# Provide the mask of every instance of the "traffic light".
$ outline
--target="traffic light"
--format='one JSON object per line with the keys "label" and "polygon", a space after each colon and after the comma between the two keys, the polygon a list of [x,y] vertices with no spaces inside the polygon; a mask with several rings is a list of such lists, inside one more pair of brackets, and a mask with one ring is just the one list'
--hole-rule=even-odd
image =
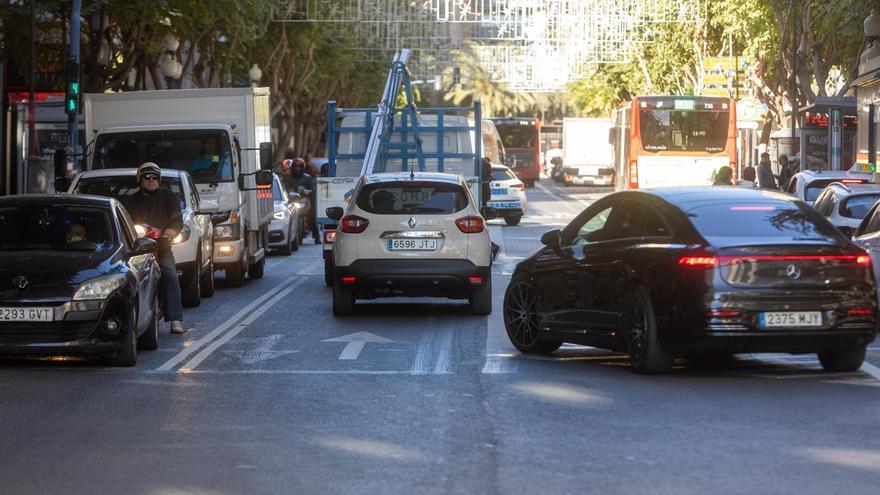
{"label": "traffic light", "polygon": [[66,87],[65,110],[69,115],[76,115],[79,111],[80,94],[79,71],[79,64],[73,60],[69,60],[67,66],[68,69]]}

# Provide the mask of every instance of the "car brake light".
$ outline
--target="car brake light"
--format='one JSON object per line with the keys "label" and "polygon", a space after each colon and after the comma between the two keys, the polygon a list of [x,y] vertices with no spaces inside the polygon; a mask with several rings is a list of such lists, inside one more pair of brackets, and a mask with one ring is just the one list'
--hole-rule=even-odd
{"label": "car brake light", "polygon": [[482,233],[484,229],[484,222],[482,217],[478,216],[467,216],[456,220],[456,224],[460,231],[466,234]]}
{"label": "car brake light", "polygon": [[717,311],[711,311],[706,313],[707,316],[713,318],[723,318],[736,317],[740,315],[740,311],[730,310],[721,310]]}
{"label": "car brake light", "polygon": [[355,215],[349,215],[342,218],[340,222],[342,232],[358,234],[364,232],[367,228],[369,224],[369,220],[365,218]]}
{"label": "car brake light", "polygon": [[865,255],[861,255],[856,257],[856,263],[862,265],[869,265],[871,264],[871,260],[870,256]]}
{"label": "car brake light", "polygon": [[521,184],[514,184],[512,187],[516,188],[522,191],[524,191],[525,187],[524,184],[520,183]]}
{"label": "car brake light", "polygon": [[714,267],[719,264],[719,258],[712,256],[684,256],[678,260],[678,264],[685,267],[702,268]]}
{"label": "car brake light", "polygon": [[841,182],[844,184],[863,184],[867,183],[867,180],[857,179],[843,179]]}
{"label": "car brake light", "polygon": [[631,189],[638,189],[638,183],[639,185],[638,176],[638,161],[634,160],[630,162],[630,170],[629,185]]}
{"label": "car brake light", "polygon": [[345,285],[353,285],[356,281],[356,277],[342,277],[342,283]]}
{"label": "car brake light", "polygon": [[468,277],[469,282],[473,285],[481,285],[482,283],[482,277],[470,276],[472,277]]}
{"label": "car brake light", "polygon": [[336,231],[334,230],[325,230],[324,233],[323,240],[325,244],[331,244],[334,242],[336,235]]}
{"label": "car brake light", "polygon": [[868,316],[872,315],[875,311],[868,309],[849,309],[847,312],[848,316]]}

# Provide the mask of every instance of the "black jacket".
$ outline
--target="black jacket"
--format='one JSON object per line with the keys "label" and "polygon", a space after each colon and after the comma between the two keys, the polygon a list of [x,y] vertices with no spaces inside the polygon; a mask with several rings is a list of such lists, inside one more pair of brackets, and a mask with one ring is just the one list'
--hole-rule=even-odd
{"label": "black jacket", "polygon": [[141,191],[126,199],[124,205],[135,224],[147,224],[152,227],[164,230],[169,228],[177,232],[181,231],[183,227],[182,214],[179,201],[175,193],[167,189],[160,188],[154,192],[148,193]]}

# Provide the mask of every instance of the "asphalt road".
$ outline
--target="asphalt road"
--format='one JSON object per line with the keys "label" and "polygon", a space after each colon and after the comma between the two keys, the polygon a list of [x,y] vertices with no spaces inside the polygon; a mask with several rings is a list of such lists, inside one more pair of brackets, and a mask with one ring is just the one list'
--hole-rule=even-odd
{"label": "asphalt road", "polygon": [[492,237],[504,248],[494,270],[495,313],[488,317],[472,317],[464,304],[442,300],[389,300],[360,304],[354,317],[332,318],[330,290],[323,285],[320,248],[309,243],[291,258],[273,257],[262,281],[247,281],[243,289],[219,288],[215,296],[185,314],[191,333],[172,337],[164,326],[158,351],[141,353],[135,369],[114,369],[75,359],[0,361],[0,494],[175,494],[496,493],[622,493],[729,494],[750,493],[877,493],[880,478],[880,347],[872,347],[868,366],[855,373],[824,373],[813,356],[741,356],[723,363],[681,363],[667,376],[636,376],[626,369],[626,357],[590,348],[565,346],[553,357],[529,358],[516,353],[505,338],[500,309],[503,292],[515,264],[538,248],[540,233],[565,223],[604,190],[561,189],[546,181],[529,191],[530,213],[517,228],[492,222]]}

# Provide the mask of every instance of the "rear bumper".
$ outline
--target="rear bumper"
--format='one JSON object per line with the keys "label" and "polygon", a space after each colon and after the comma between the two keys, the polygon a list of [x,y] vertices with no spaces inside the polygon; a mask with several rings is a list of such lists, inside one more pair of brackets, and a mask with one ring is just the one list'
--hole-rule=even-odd
{"label": "rear bumper", "polygon": [[704,335],[681,341],[671,342],[663,346],[670,351],[684,353],[731,353],[770,352],[807,353],[823,351],[838,351],[869,344],[874,341],[877,335],[876,327],[859,329],[807,331],[768,331],[764,332],[750,331],[741,332],[731,331],[712,331]]}
{"label": "rear bumper", "polygon": [[382,297],[421,297],[446,297],[456,299],[465,299],[474,291],[489,283],[491,276],[491,266],[479,267],[467,260],[435,260],[418,259],[414,260],[359,260],[346,267],[335,267],[334,277],[341,284],[343,278],[355,278],[345,284],[352,288],[357,297],[367,299]]}

